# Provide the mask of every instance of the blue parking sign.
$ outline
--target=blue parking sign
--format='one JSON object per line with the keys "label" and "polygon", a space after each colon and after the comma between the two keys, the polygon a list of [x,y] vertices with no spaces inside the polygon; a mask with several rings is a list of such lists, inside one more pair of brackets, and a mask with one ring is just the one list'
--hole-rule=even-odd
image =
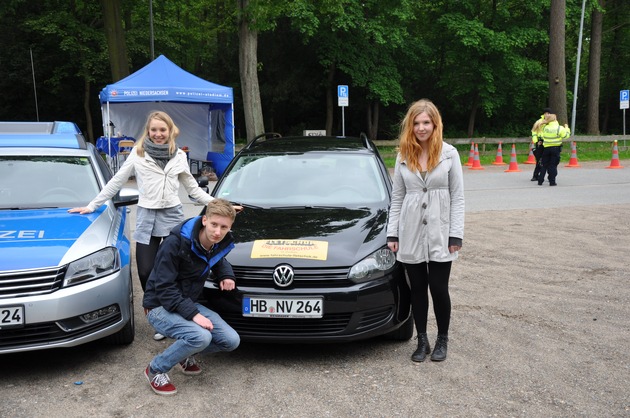
{"label": "blue parking sign", "polygon": [[620,109],[628,109],[630,104],[630,90],[621,90],[620,93]]}
{"label": "blue parking sign", "polygon": [[338,106],[348,106],[349,104],[349,89],[347,85],[338,85]]}

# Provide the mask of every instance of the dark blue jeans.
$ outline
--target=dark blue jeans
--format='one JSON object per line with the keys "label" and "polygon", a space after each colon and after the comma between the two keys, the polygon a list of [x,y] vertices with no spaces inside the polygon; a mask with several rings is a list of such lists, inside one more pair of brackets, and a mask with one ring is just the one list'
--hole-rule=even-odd
{"label": "dark blue jeans", "polygon": [[211,353],[236,350],[240,343],[240,337],[218,314],[197,302],[197,308],[201,314],[212,321],[215,328],[211,331],[203,328],[191,320],[187,320],[176,313],[169,312],[161,306],[153,309],[147,313],[148,322],[154,327],[156,331],[168,337],[175,339],[174,343],[164,351],[153,358],[150,364],[152,370],[163,373],[168,372],[173,366],[189,357],[199,353]]}
{"label": "dark blue jeans", "polygon": [[556,183],[557,169],[558,165],[560,161],[561,146],[555,146],[553,147],[545,147],[541,158],[542,166],[538,178],[538,184],[543,184],[545,176],[547,173],[550,184]]}

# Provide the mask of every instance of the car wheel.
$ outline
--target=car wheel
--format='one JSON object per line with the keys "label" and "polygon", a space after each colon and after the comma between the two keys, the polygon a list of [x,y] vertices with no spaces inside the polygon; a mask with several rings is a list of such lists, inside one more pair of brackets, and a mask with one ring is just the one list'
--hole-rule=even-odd
{"label": "car wheel", "polygon": [[413,335],[414,327],[414,321],[411,315],[409,317],[400,327],[393,331],[384,335],[386,339],[402,341],[406,341],[410,340]]}
{"label": "car wheel", "polygon": [[130,279],[129,306],[130,316],[129,320],[121,330],[111,336],[107,337],[108,343],[115,345],[126,345],[130,344],[134,341],[135,335],[135,321],[134,312],[133,291],[131,285],[131,281]]}

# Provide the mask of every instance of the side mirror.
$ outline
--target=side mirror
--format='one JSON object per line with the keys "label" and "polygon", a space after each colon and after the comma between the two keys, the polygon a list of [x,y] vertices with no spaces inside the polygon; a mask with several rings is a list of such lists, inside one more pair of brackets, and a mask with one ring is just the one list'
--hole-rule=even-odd
{"label": "side mirror", "polygon": [[[209,193],[209,188],[207,187],[209,183],[208,178],[205,176],[201,176],[197,178],[197,183],[198,185],[204,192]],[[189,195],[188,194],[189,199],[194,203],[199,203]]]}
{"label": "side mirror", "polygon": [[137,204],[139,197],[139,193],[137,189],[133,188],[128,188],[126,187],[121,189],[117,195],[113,197],[114,206],[116,207],[132,205]]}
{"label": "side mirror", "polygon": [[208,186],[209,182],[208,178],[205,176],[201,176],[197,178],[197,182],[199,186],[199,187],[204,188]]}

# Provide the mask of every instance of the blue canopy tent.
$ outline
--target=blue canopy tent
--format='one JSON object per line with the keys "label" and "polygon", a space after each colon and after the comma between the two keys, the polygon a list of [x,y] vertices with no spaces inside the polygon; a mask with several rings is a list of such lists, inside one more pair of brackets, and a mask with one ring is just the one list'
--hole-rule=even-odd
{"label": "blue canopy tent", "polygon": [[182,69],[161,54],[159,57],[139,70],[114,84],[107,85],[100,94],[104,136],[111,150],[112,137],[125,136],[139,138],[143,135],[147,116],[151,111],[162,110],[170,115],[180,130],[177,142],[179,147],[188,146],[189,156],[193,160],[210,161],[217,175],[221,175],[234,155],[233,91],[231,87],[226,87],[206,81]]}

